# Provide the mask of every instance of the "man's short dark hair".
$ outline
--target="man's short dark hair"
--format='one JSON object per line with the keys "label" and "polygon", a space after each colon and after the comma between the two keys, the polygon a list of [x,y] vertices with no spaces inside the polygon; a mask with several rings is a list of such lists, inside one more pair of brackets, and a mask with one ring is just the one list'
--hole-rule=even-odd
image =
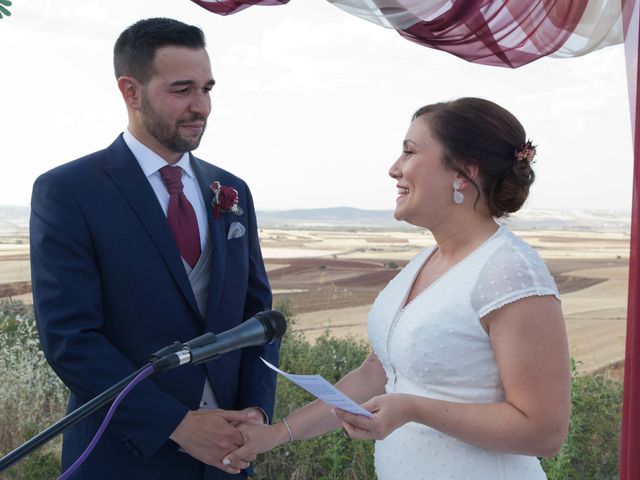
{"label": "man's short dark hair", "polygon": [[167,18],[151,18],[138,21],[123,31],[115,43],[114,52],[114,67],[116,79],[122,76],[130,76],[144,84],[150,79],[153,73],[152,66],[156,52],[159,48],[167,46],[180,46],[195,49],[204,48],[206,44],[204,34],[200,28]]}

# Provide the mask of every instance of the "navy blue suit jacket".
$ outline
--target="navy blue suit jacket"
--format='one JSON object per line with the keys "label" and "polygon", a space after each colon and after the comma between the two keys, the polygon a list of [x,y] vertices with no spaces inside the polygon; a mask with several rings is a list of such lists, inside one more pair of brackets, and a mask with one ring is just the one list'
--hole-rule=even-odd
{"label": "navy blue suit jacket", "polygon": [[[153,352],[175,341],[186,341],[208,331],[218,333],[234,327],[258,312],[271,308],[271,294],[259,246],[255,214],[249,189],[240,178],[192,156],[191,161],[207,206],[211,205],[212,193],[208,186],[214,181],[236,188],[244,215],[226,213],[216,220],[209,214],[209,233],[213,243],[212,270],[206,318],[202,318],[166,217],[153,191],[134,156],[120,135],[110,147],[56,168],[40,176],[34,184],[30,226],[32,275],[35,312],[43,350],[49,363],[71,391],[69,410],[75,409],[145,364]],[[190,409],[198,409],[205,378],[209,379],[221,408],[236,409],[257,406],[272,414],[275,391],[275,376],[259,359],[259,355],[277,363],[278,344],[234,350],[205,365],[188,366],[157,374],[138,385],[123,401],[97,447],[74,478],[95,480],[180,478],[185,480],[239,478],[202,464],[180,451],[168,437]],[[102,410],[65,432],[63,447],[63,468],[71,464],[89,443],[105,414]],[[226,239],[230,222],[241,221],[247,232],[241,238]]]}

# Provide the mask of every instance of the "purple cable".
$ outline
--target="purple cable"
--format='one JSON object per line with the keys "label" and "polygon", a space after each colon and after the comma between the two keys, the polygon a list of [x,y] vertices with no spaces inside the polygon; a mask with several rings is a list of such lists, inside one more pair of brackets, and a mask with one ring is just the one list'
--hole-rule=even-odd
{"label": "purple cable", "polygon": [[80,457],[59,477],[59,480],[67,480],[79,467],[88,457],[98,442],[120,403],[124,398],[136,385],[149,376],[155,371],[155,365],[149,365],[134,378],[123,390],[114,401],[100,427],[94,436],[92,440]]}

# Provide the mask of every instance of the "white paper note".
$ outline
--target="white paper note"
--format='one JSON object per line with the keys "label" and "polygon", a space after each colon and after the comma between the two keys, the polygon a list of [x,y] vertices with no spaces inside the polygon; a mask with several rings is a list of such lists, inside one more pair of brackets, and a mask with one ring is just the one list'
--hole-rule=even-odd
{"label": "white paper note", "polygon": [[354,414],[372,417],[373,415],[339,390],[320,375],[303,375],[289,374],[279,369],[267,361],[261,358],[264,363],[270,368],[280,374],[319,399],[333,406]]}

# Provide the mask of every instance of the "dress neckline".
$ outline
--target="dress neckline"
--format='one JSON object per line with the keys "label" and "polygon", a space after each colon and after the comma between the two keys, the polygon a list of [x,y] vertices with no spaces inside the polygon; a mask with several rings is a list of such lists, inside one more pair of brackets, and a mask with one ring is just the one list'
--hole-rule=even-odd
{"label": "dress neckline", "polygon": [[397,309],[389,327],[386,340],[386,347],[388,362],[394,376],[393,383],[395,388],[398,376],[396,369],[393,364],[392,356],[390,348],[393,335],[401,317],[407,309],[423,297],[445,278],[465,264],[471,258],[491,241],[503,233],[507,228],[503,225],[499,225],[498,229],[489,237],[429,285],[415,296],[411,301],[407,303],[407,299],[417,277],[422,268],[435,252],[437,249],[437,244],[420,264],[414,273],[409,286],[401,302],[402,308]]}
{"label": "dress neckline", "polygon": [[499,225],[494,233],[456,263],[417,294],[414,298],[407,302],[408,297],[419,274],[423,268],[436,252],[438,248],[437,244],[420,264],[414,273],[410,283],[410,285],[403,298],[402,306],[397,315],[399,316],[411,305],[424,294],[430,290],[462,265],[464,264],[493,239],[497,237],[506,229],[505,225]]}

